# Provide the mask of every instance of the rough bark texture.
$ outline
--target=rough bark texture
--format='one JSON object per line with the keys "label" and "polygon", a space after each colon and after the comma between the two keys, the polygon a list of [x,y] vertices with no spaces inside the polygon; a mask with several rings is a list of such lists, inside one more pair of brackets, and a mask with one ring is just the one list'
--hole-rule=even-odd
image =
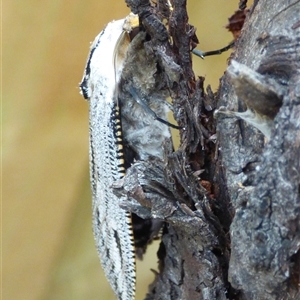
{"label": "rough bark texture", "polygon": [[[261,0],[256,2],[250,10],[232,58],[244,65],[234,64],[236,69],[224,74],[217,97],[208,89],[204,94],[203,79],[195,80],[190,55],[191,48],[197,41],[194,28],[189,24],[184,0],[174,0],[172,11],[160,0],[155,8],[146,0],[135,1],[126,0],[132,11],[139,14],[141,23],[151,37],[147,47],[159,57],[160,67],[164,69],[174,105],[174,116],[181,127],[181,145],[178,151],[172,153],[170,146],[166,146],[166,158],[162,162],[157,159],[137,163],[130,168],[125,178],[116,187],[116,192],[131,195],[132,201],[124,204],[125,208],[143,217],[155,217],[166,221],[159,250],[160,268],[155,281],[150,287],[147,299],[299,299],[300,237],[299,211],[300,207],[300,20],[300,2],[284,0],[272,1]],[[271,133],[269,141],[255,128],[241,120],[221,116],[214,120],[213,113],[217,106],[223,106],[232,111],[244,111],[247,107],[261,115],[267,114],[270,121],[268,125]],[[240,65],[244,76],[242,81],[236,75]],[[162,17],[168,20],[169,33],[162,24]],[[243,65],[256,72],[248,75]],[[270,94],[269,82],[277,88]],[[168,33],[174,42],[169,44]]]}
{"label": "rough bark texture", "polygon": [[[251,9],[235,51],[234,59],[267,78],[273,80],[281,87],[277,93],[283,102],[275,116],[269,141],[265,141],[260,133],[245,122],[232,119],[218,119],[218,138],[223,163],[226,171],[226,185],[235,210],[235,216],[230,228],[231,244],[231,253],[229,271],[229,280],[234,287],[240,290],[245,299],[299,299],[299,267],[300,228],[299,219],[300,197],[299,192],[300,172],[300,91],[299,87],[300,79],[300,1],[274,1],[271,6],[269,1],[260,1]],[[224,75],[219,92],[219,105],[224,105],[235,111],[245,110],[245,103],[248,107],[252,104],[237,98],[235,90],[230,83],[230,76]],[[273,108],[271,104],[262,97],[258,97],[256,111],[264,111],[266,106]],[[273,107],[276,106],[277,97],[273,96]]]}

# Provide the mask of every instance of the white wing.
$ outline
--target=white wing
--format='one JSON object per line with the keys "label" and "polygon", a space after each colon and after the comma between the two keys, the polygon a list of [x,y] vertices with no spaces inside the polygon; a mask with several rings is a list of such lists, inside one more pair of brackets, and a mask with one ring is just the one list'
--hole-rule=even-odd
{"label": "white wing", "polygon": [[[135,257],[133,241],[133,237],[130,214],[119,207],[120,199],[113,194],[111,185],[115,181],[123,177],[125,171],[123,153],[121,124],[117,104],[117,85],[122,69],[124,58],[122,54],[126,52],[126,34],[123,30],[124,19],[109,23],[105,29],[98,35],[92,45],[81,87],[82,94],[89,99],[90,107],[90,170],[93,204],[93,226],[94,236],[101,263],[107,278],[118,298],[124,300],[135,299]],[[116,52],[122,53],[116,59]]]}

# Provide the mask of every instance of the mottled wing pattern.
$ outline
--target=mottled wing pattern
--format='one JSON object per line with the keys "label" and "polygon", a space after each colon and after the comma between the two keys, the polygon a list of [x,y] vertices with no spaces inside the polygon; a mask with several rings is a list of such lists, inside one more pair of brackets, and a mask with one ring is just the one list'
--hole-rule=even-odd
{"label": "mottled wing pattern", "polygon": [[[126,34],[123,30],[124,19],[109,23],[105,29],[98,35],[92,45],[81,87],[82,94],[89,100],[90,108],[90,170],[93,204],[93,228],[95,241],[102,266],[111,285],[118,298],[124,300],[135,299],[135,258],[131,220],[130,214],[120,208],[119,204],[122,200],[114,195],[112,191],[112,183],[124,176],[125,169],[124,164],[122,136],[121,124],[117,102],[117,86],[121,71],[124,58],[122,54],[126,52],[121,48],[126,46]],[[116,57],[120,51],[120,57]]]}

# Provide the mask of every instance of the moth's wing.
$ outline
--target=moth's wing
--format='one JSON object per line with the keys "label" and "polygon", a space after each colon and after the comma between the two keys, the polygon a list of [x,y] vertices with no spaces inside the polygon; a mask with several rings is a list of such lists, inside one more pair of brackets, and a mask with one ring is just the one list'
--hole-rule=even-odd
{"label": "moth's wing", "polygon": [[116,90],[122,66],[122,60],[119,56],[116,69],[116,52],[121,51],[115,47],[126,46],[122,41],[124,36],[123,29],[124,20],[110,22],[105,29],[98,35],[92,45],[81,87],[82,94],[89,99],[90,107],[90,171],[93,205],[93,228],[94,236],[101,263],[110,284],[119,299],[125,300],[134,299],[135,291],[135,257],[130,214],[120,208],[119,204],[122,200],[114,195],[112,191],[112,183],[123,177],[125,172],[121,134],[121,127],[116,98]]}
{"label": "moth's wing", "polygon": [[[124,63],[129,45],[131,41],[130,42],[130,37],[129,33],[133,31],[134,29],[138,27],[139,20],[137,15],[131,13],[124,19],[123,26],[123,30],[118,39],[115,46],[113,54],[113,58],[116,82],[119,84],[121,77],[123,69]],[[118,89],[116,89],[116,97],[118,100]]]}
{"label": "moth's wing", "polygon": [[126,57],[127,50],[129,46],[130,42],[130,38],[128,33],[126,31],[122,31],[121,35],[120,35],[115,47],[113,54],[113,59],[115,74],[116,82],[120,81],[121,74],[123,69],[123,65]]}

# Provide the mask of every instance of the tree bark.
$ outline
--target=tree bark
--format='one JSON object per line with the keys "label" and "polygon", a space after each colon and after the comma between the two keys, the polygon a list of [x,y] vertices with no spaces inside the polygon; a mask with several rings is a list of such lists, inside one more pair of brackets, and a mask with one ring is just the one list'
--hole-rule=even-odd
{"label": "tree bark", "polygon": [[[299,88],[300,76],[300,25],[299,21],[300,1],[276,1],[272,3],[260,0],[256,2],[250,11],[241,36],[237,44],[234,59],[267,78],[274,79],[281,89],[277,94],[281,100],[281,106],[274,118],[270,139],[266,141],[258,131],[244,122],[230,119],[218,119],[217,130],[222,164],[226,171],[226,186],[236,213],[230,228],[231,244],[231,252],[229,268],[229,280],[233,286],[239,290],[245,299],[299,299],[300,237],[299,215],[300,193],[300,134],[300,92]],[[237,97],[228,73],[222,79],[218,100],[218,106],[224,105],[234,110],[244,110],[246,104]],[[264,110],[265,102],[263,96],[258,99],[258,110]],[[268,107],[272,107],[272,103],[267,103]],[[277,100],[273,97],[273,104]]]}
{"label": "tree bark", "polygon": [[[142,24],[151,37],[149,47],[157,56],[171,92],[175,118],[181,128],[181,147],[173,153],[171,146],[166,144],[166,154],[164,162],[157,159],[137,163],[130,168],[122,183],[122,192],[129,194],[132,200],[122,205],[142,217],[156,217],[165,221],[159,253],[159,272],[150,287],[146,299],[299,299],[300,265],[300,121],[300,2],[287,0],[269,1],[264,0],[256,1],[250,9],[231,59],[236,60],[222,78],[218,94],[214,96],[209,87],[204,93],[203,78],[196,79],[192,70],[191,49],[197,42],[193,26],[189,26],[185,0],[174,0],[172,11],[161,0],[156,7],[150,6],[147,0],[125,1],[134,13],[138,13]],[[240,112],[248,109],[260,116],[267,117],[270,136],[268,140],[255,127],[237,118],[219,114],[214,119],[214,110],[222,106],[231,111]],[[162,25],[162,17],[168,20],[168,32],[172,39],[172,45],[166,37]]]}

